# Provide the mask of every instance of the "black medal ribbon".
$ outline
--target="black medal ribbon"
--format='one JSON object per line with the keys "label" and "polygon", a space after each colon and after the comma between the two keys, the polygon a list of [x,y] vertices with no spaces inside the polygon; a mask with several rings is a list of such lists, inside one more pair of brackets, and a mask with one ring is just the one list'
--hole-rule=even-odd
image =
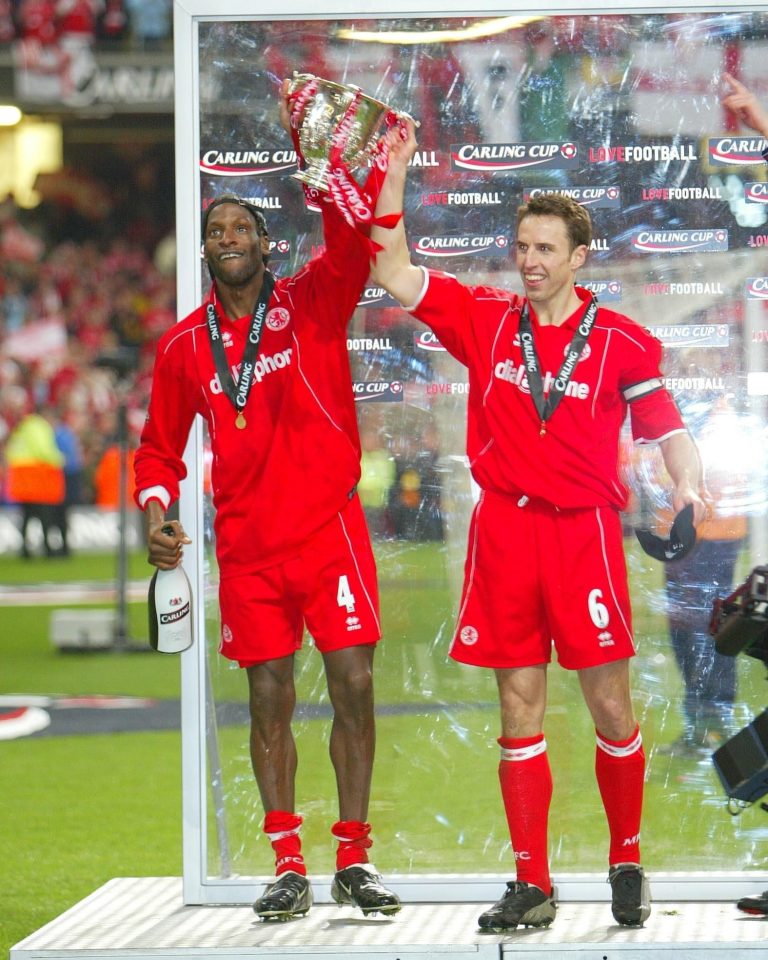
{"label": "black medal ribbon", "polygon": [[543,380],[534,341],[528,301],[526,300],[520,315],[519,330],[522,354],[531,395],[541,422],[541,434],[545,434],[545,424],[551,416],[565,393],[583,349],[594,326],[598,307],[593,295],[566,351],[565,358],[546,398],[544,394]]}
{"label": "black medal ribbon", "polygon": [[[217,311],[213,302],[209,302],[207,309],[207,326],[216,369],[222,389],[238,412],[238,422],[241,417],[252,385],[256,358],[258,354],[268,307],[275,285],[275,278],[272,273],[265,271],[260,293],[256,303],[241,364],[239,376],[236,382],[230,372],[226,358]],[[243,418],[242,426],[246,425]]]}

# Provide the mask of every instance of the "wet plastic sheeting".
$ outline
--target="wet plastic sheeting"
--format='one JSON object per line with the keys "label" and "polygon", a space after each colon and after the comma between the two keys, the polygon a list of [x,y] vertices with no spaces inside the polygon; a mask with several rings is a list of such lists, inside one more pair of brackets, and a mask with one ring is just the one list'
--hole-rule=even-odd
{"label": "wet plastic sheeting", "polygon": [[[514,265],[515,206],[536,190],[570,190],[592,212],[595,237],[582,278],[602,303],[651,327],[664,343],[667,381],[699,442],[719,520],[713,556],[694,564],[676,588],[666,585],[663,567],[640,551],[631,529],[640,523],[663,533],[670,521],[668,487],[656,452],[625,447],[631,498],[625,518],[637,646],[632,678],[648,763],[643,850],[650,870],[748,870],[764,867],[768,816],[756,807],[733,819],[710,759],[712,749],[765,708],[765,670],[755,659],[716,661],[707,632],[711,602],[766,559],[766,395],[768,391],[768,187],[760,137],[737,130],[719,103],[722,70],[737,69],[768,106],[768,16],[736,13],[539,17],[493,34],[473,18],[201,22],[199,28],[201,191],[203,203],[232,190],[262,205],[270,227],[275,273],[293,272],[321,243],[318,216],[306,211],[290,144],[277,119],[279,80],[298,69],[359,87],[420,119],[419,146],[409,181],[405,213],[415,262],[453,272],[465,281],[521,289]],[[514,866],[496,780],[498,717],[494,677],[447,659],[460,586],[467,526],[475,495],[464,458],[467,375],[431,335],[374,286],[367,287],[348,330],[363,445],[363,495],[378,554],[385,640],[376,654],[378,745],[371,809],[377,865],[388,873],[471,872],[513,874]],[[209,544],[208,656],[217,708],[220,766],[212,761],[208,874],[249,876],[273,870],[241,716],[246,677],[219,657],[213,545]],[[594,735],[574,677],[552,665],[546,730],[555,784],[550,836],[554,871],[604,871],[608,836],[594,779]],[[331,873],[334,854],[328,827],[338,817],[328,749],[330,713],[320,658],[308,642],[297,659],[298,810],[305,816],[305,846],[310,872]]]}

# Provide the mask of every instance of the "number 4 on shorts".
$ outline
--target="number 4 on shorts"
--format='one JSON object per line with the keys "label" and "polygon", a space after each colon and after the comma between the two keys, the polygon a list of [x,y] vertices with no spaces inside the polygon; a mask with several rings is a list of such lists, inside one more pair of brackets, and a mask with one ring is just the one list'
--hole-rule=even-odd
{"label": "number 4 on shorts", "polygon": [[338,582],[337,597],[337,604],[341,607],[345,607],[349,613],[354,612],[355,606],[355,597],[351,591],[347,575],[341,575]]}

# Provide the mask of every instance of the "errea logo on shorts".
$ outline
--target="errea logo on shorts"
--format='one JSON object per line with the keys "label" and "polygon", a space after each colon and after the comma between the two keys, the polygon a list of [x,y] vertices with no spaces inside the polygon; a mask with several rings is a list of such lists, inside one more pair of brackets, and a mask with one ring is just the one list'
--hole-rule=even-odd
{"label": "errea logo on shorts", "polygon": [[461,630],[459,636],[460,641],[465,645],[470,646],[476,644],[479,638],[478,630],[474,626],[466,625]]}
{"label": "errea logo on shorts", "polygon": [[223,624],[221,629],[222,639],[223,643],[230,643],[233,639],[233,635],[231,630],[227,624]]}
{"label": "errea logo on shorts", "polygon": [[616,644],[615,643],[612,634],[608,630],[599,632],[598,637],[599,646],[602,647],[612,646]]}

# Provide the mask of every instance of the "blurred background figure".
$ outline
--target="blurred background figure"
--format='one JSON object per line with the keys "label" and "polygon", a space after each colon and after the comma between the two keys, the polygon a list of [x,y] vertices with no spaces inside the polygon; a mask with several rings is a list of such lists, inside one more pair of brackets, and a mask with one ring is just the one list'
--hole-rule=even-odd
{"label": "blurred background figure", "polygon": [[443,539],[443,522],[441,506],[441,476],[438,468],[439,450],[436,430],[428,424],[419,436],[402,436],[396,447],[396,470],[395,481],[390,488],[389,513],[395,539],[419,541],[439,541]]}
{"label": "blurred background figure", "polygon": [[142,50],[149,51],[161,49],[170,36],[170,31],[172,0],[125,0],[125,6],[129,14],[130,28],[135,47]]}
{"label": "blurred background figure", "polygon": [[121,416],[119,411],[115,414],[111,413],[103,418],[103,434],[106,442],[98,454],[93,477],[95,506],[108,510],[119,510],[122,505],[131,510],[135,510],[134,495],[135,486],[134,475],[134,460],[135,448],[128,438],[121,435],[120,420]]}
{"label": "blurred background figure", "polygon": [[69,556],[71,552],[69,538],[69,514],[71,506],[83,503],[83,480],[85,465],[85,457],[82,443],[78,432],[74,427],[76,420],[74,414],[67,418],[61,416],[56,412],[52,412],[56,444],[64,456],[63,465],[65,490],[63,500],[53,508],[52,525],[59,529],[62,541],[60,550],[61,556]]}
{"label": "blurred background figure", "polygon": [[396,477],[395,458],[380,439],[377,431],[371,429],[361,430],[361,476],[358,485],[358,491],[372,537],[386,537],[390,532],[388,509],[389,496]]}
{"label": "blurred background figure", "polygon": [[43,546],[46,556],[51,557],[57,553],[49,538],[55,510],[64,501],[65,487],[63,464],[64,456],[57,445],[53,426],[48,418],[41,413],[35,412],[26,414],[11,431],[6,444],[5,453],[7,472],[7,495],[9,500],[21,506],[21,540],[20,557],[29,558],[32,552],[28,538],[30,520],[37,519],[42,527]]}
{"label": "blurred background figure", "polygon": [[682,734],[664,749],[679,756],[711,752],[736,732],[734,713],[737,681],[735,657],[726,657],[716,653],[709,628],[714,599],[730,594],[734,585],[737,562],[748,533],[745,500],[748,478],[738,467],[745,459],[729,455],[730,444],[740,431],[740,422],[731,400],[723,394],[708,402],[700,399],[695,405],[688,404],[684,412],[695,434],[703,460],[707,488],[710,498],[707,517],[697,528],[697,545],[687,557],[664,565],[667,613],[671,644],[684,685]]}

